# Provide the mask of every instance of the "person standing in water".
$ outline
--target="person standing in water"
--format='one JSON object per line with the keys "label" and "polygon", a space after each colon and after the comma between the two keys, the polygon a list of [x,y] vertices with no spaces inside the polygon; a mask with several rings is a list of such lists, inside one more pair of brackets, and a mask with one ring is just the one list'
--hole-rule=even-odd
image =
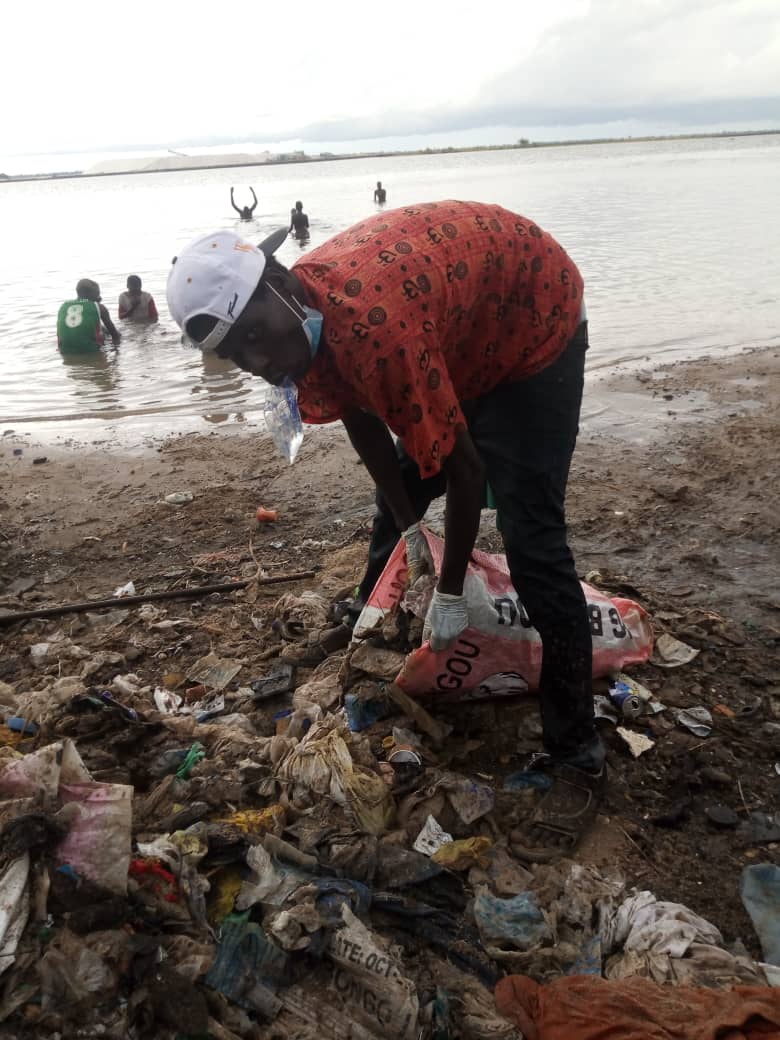
{"label": "person standing in water", "polygon": [[120,319],[140,323],[153,323],[158,321],[158,314],[154,299],[150,293],[142,290],[142,279],[136,275],[130,275],[127,279],[127,289],[120,294],[118,304],[118,315]]}
{"label": "person standing in water", "polygon": [[374,203],[385,204],[387,195],[386,190],[382,185],[382,181],[378,181],[374,193]]}
{"label": "person standing in water", "polygon": [[309,220],[307,215],[303,210],[302,202],[297,200],[294,207],[291,211],[291,221],[288,233],[294,233],[295,238],[301,240],[309,237]]}
{"label": "person standing in water", "polygon": [[121,340],[121,335],[114,325],[107,309],[102,303],[99,285],[91,279],[81,279],[76,285],[76,299],[65,301],[59,308],[57,320],[57,336],[59,349],[64,353],[81,353],[99,350],[105,343],[104,328],[111,338],[113,346],[117,347]]}
{"label": "person standing in water", "polygon": [[247,206],[241,207],[237,206],[234,200],[234,188],[231,187],[230,192],[231,204],[234,209],[240,216],[241,220],[250,221],[253,217],[253,213],[258,201],[255,193],[253,187],[249,188],[253,198],[253,204],[251,207]]}

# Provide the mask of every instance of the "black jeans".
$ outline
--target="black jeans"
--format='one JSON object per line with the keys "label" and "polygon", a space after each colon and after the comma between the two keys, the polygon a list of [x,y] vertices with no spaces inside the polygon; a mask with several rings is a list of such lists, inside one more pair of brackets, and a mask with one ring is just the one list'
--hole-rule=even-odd
{"label": "black jeans", "polygon": [[[471,437],[482,460],[497,504],[506,554],[513,585],[543,643],[540,699],[545,749],[555,758],[588,768],[599,768],[603,761],[603,748],[595,729],[591,683],[592,665],[592,640],[585,602],[566,535],[565,492],[578,429],[583,386],[585,352],[588,346],[587,323],[581,324],[564,353],[551,366],[522,382],[500,385],[484,397],[462,404]],[[360,587],[360,601],[367,599],[400,536],[387,505],[379,494],[367,570]],[[396,445],[405,486],[418,517],[422,518],[432,500],[446,492],[446,479],[443,472],[425,480],[399,441]]]}

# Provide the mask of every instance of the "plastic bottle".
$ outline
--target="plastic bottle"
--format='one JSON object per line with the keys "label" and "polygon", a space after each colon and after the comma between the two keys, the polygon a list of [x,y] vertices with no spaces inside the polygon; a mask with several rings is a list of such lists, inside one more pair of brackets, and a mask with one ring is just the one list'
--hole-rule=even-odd
{"label": "plastic bottle", "polygon": [[297,455],[303,439],[303,426],[297,400],[297,389],[294,384],[279,386],[270,386],[263,403],[263,412],[266,425],[271,435],[277,450],[291,465]]}

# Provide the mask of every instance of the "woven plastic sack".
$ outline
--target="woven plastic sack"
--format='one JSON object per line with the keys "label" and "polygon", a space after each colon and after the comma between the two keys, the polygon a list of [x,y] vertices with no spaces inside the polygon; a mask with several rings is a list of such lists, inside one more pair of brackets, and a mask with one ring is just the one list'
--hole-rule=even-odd
{"label": "woven plastic sack", "polygon": [[[409,656],[395,682],[409,694],[437,694],[456,699],[482,699],[538,690],[542,657],[542,644],[514,590],[505,557],[474,550],[463,587],[468,604],[470,624],[449,649],[434,653],[427,642]],[[604,676],[649,659],[653,646],[652,629],[648,615],[640,605],[629,599],[611,598],[583,582],[593,640],[593,677]],[[407,568],[404,541],[400,539],[355,626],[355,637],[359,639],[399,605],[405,595]],[[424,529],[437,574],[443,557],[443,540]],[[409,596],[404,605],[424,617],[431,594]]]}

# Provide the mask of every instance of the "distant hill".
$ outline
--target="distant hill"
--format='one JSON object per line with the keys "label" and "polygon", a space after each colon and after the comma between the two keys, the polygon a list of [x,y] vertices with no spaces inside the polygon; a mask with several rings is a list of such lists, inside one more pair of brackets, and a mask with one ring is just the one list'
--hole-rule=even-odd
{"label": "distant hill", "polygon": [[154,158],[146,157],[105,160],[95,164],[83,172],[88,175],[99,174],[114,174],[126,172],[149,172],[211,167],[224,167],[267,163],[275,158],[271,152],[265,151],[257,154],[240,153],[188,156],[173,154]]}

